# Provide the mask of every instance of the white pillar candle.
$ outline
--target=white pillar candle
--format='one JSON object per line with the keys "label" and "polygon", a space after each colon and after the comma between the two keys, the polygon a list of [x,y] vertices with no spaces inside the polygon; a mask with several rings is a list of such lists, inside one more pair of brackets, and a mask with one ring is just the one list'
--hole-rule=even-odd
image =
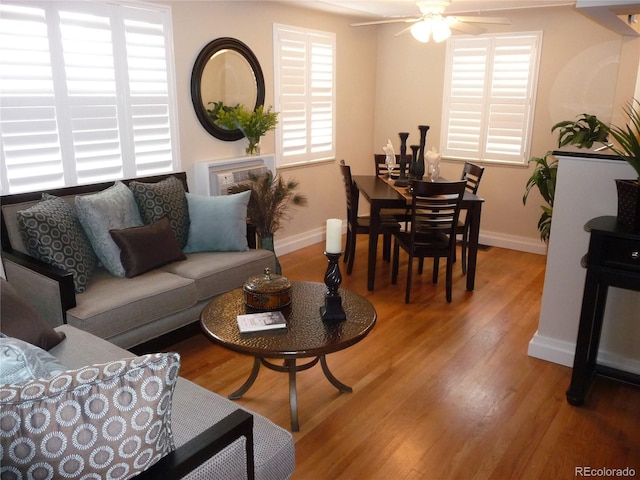
{"label": "white pillar candle", "polygon": [[328,253],[342,253],[342,219],[327,219],[326,226],[326,244],[325,251]]}

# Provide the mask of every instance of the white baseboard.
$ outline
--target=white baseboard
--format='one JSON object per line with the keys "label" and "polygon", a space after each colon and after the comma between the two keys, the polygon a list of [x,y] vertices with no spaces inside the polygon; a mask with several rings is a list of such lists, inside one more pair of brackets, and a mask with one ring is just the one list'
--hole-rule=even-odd
{"label": "white baseboard", "polygon": [[[291,236],[281,239],[276,238],[275,245],[275,250],[277,255],[283,255],[311,245],[325,241],[325,228],[317,228],[300,234]],[[346,232],[346,227],[343,231]]]}
{"label": "white baseboard", "polygon": [[542,336],[536,331],[529,344],[528,351],[529,356],[553,362],[565,366],[572,367],[574,358],[575,348],[575,342],[570,342],[562,341],[554,338]]}
{"label": "white baseboard", "polygon": [[[547,248],[545,244],[536,239],[531,238],[505,234],[496,232],[481,231],[479,241],[484,245],[493,246],[531,253],[546,255]],[[324,242],[325,238],[324,228],[321,227],[299,234],[280,239],[276,237],[276,254],[283,255],[316,243]],[[343,220],[343,233],[346,233],[346,220]]]}
{"label": "white baseboard", "polygon": [[[575,347],[575,342],[567,342],[548,337],[543,336],[536,332],[529,344],[528,351],[529,356],[552,362],[569,367],[573,366]],[[624,371],[636,374],[640,374],[640,361],[633,359],[623,357],[606,351],[600,350],[598,353],[598,364]]]}
{"label": "white baseboard", "polygon": [[531,253],[546,255],[547,248],[546,245],[539,240],[528,237],[524,237],[506,234],[497,232],[481,231],[479,240],[480,244],[504,248]]}

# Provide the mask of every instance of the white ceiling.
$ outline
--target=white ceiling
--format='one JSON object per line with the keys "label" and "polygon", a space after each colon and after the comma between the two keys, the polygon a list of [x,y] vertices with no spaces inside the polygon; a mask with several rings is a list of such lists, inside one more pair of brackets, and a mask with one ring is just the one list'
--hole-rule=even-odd
{"label": "white ceiling", "polygon": [[[300,0],[295,2],[313,8],[348,15],[356,16],[368,19],[379,19],[417,15],[421,14],[414,0]],[[451,5],[446,9],[445,13],[467,14],[468,15],[485,12],[544,7],[575,5],[577,0],[451,0]]]}
{"label": "white ceiling", "polygon": [[[516,10],[562,6],[574,6],[600,24],[622,35],[638,36],[640,32],[640,22],[633,24],[628,21],[628,15],[635,14],[640,14],[640,0],[451,0],[451,4],[444,12],[448,14],[469,15],[503,11],[507,17],[509,10]],[[420,12],[415,0],[280,0],[289,3],[294,3],[305,7],[354,17],[365,21],[389,19],[400,17],[417,16]]]}

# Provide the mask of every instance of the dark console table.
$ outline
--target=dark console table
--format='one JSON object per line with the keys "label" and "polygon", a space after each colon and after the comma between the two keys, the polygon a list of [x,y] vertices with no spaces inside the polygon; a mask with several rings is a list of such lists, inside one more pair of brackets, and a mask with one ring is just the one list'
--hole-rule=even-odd
{"label": "dark console table", "polygon": [[627,372],[597,364],[598,351],[608,291],[608,286],[640,291],[640,234],[634,234],[617,225],[616,217],[604,216],[592,219],[585,226],[585,230],[590,233],[589,251],[582,263],[587,269],[573,369],[571,384],[566,393],[567,401],[573,405],[582,405],[593,377],[597,374],[640,386],[640,375]]}

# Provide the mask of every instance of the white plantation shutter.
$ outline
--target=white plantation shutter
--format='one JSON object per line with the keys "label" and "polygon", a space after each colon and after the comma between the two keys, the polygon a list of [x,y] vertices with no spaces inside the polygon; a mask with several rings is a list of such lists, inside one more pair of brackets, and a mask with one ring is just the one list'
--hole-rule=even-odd
{"label": "white plantation shutter", "polygon": [[170,9],[144,4],[119,4],[96,2],[15,2],[4,0],[0,5],[0,133],[2,141],[2,193],[13,193],[176,171],[179,166],[175,124],[175,101],[173,93]]}
{"label": "white plantation shutter", "polygon": [[130,19],[125,20],[125,28],[129,81],[134,154],[136,159],[136,176],[152,174],[174,170],[175,151],[174,144],[178,135],[172,135],[171,114],[171,107],[173,100],[170,95],[169,68],[169,48],[165,27],[158,17],[157,22],[141,21]]}
{"label": "white plantation shutter", "polygon": [[276,100],[275,110],[280,112],[277,130],[276,152],[278,165],[309,162],[334,158],[335,154],[335,38],[334,34],[301,29],[274,24],[274,51]]}
{"label": "white plantation shutter", "polygon": [[31,183],[43,188],[64,185],[64,174],[58,129],[57,110],[45,12],[41,9],[0,4],[0,121],[2,148],[2,193],[28,190]]}
{"label": "white plantation shutter", "polygon": [[449,158],[478,161],[526,165],[529,155],[541,39],[541,33],[451,37],[448,47],[441,138],[442,155]]}

